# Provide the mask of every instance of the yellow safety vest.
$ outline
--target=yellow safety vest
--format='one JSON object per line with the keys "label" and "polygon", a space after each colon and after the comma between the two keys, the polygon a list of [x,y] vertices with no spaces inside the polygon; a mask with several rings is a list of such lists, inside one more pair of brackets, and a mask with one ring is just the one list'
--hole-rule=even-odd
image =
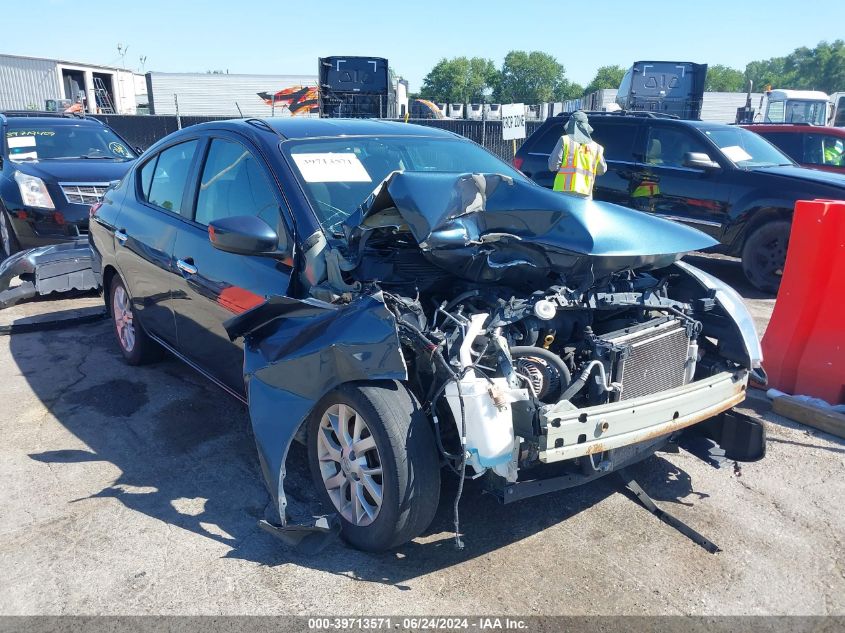
{"label": "yellow safety vest", "polygon": [[827,146],[824,150],[824,165],[842,166],[843,152],[834,146]]}
{"label": "yellow safety vest", "polygon": [[553,190],[569,193],[573,193],[591,197],[597,170],[602,158],[603,150],[602,146],[594,142],[586,144],[580,144],[572,140],[568,135],[563,135],[561,163],[554,181]]}

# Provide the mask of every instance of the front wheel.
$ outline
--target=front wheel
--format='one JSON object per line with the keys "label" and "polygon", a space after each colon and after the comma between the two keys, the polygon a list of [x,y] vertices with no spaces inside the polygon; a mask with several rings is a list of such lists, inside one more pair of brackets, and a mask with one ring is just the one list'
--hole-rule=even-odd
{"label": "front wheel", "polygon": [[323,398],[313,410],[308,422],[308,450],[311,475],[323,501],[340,515],[343,538],[355,547],[369,551],[382,551],[402,544],[419,535],[432,521],[439,501],[440,479],[438,455],[431,428],[415,397],[400,382],[384,381],[367,383],[349,383],[341,386]]}
{"label": "front wheel", "polygon": [[742,252],[742,267],[746,277],[752,285],[764,292],[772,294],[777,294],[785,265],[791,227],[791,222],[784,220],[777,220],[765,224],[756,229],[747,239]]}

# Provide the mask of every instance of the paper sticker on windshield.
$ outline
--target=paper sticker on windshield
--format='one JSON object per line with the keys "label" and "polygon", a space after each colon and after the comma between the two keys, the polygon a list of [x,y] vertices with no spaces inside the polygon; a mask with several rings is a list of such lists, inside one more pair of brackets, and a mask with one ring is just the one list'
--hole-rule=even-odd
{"label": "paper sticker on windshield", "polygon": [[11,161],[37,160],[38,157],[36,149],[36,140],[34,136],[20,136],[16,137],[7,138],[9,150],[9,157]]}
{"label": "paper sticker on windshield", "polygon": [[354,153],[311,153],[307,154],[291,154],[306,182],[373,182],[363,165]]}
{"label": "paper sticker on windshield", "polygon": [[741,147],[736,145],[734,146],[729,146],[722,148],[722,152],[728,159],[735,163],[752,159],[753,157]]}
{"label": "paper sticker on windshield", "polygon": [[7,142],[10,149],[29,147],[36,147],[36,140],[34,136],[21,136],[15,137],[7,138]]}

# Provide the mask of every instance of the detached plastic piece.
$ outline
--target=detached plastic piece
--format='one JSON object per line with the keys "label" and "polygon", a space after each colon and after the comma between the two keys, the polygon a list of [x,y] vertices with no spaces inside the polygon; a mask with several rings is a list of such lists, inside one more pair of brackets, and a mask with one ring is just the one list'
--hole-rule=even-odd
{"label": "detached plastic piece", "polygon": [[[87,290],[99,288],[99,284],[92,268],[92,253],[86,240],[82,239],[73,242],[36,248],[16,253],[0,263],[0,309],[8,307],[22,300],[39,295],[47,295],[53,292],[65,292],[73,290]],[[9,289],[12,280],[23,275],[24,282],[19,286]]]}
{"label": "detached plastic piece", "polygon": [[761,421],[733,410],[729,410],[695,427],[693,430],[713,440],[723,449],[725,458],[740,462],[751,462],[760,460],[765,456],[767,439],[765,426]]}

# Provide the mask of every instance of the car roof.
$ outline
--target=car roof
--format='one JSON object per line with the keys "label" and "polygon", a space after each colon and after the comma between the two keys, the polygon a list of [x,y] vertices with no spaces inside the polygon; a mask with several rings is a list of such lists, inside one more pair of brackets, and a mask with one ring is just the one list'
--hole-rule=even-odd
{"label": "car roof", "polygon": [[249,128],[252,132],[259,131],[278,134],[287,139],[299,139],[325,137],[390,135],[395,136],[421,136],[443,138],[463,138],[449,131],[429,126],[423,126],[398,122],[367,119],[306,118],[288,117],[276,117],[260,119],[254,118],[217,121],[202,124],[193,127],[220,127],[238,130]]}
{"label": "car roof", "polygon": [[758,133],[772,132],[801,134],[812,133],[822,133],[845,138],[845,128],[841,128],[803,124],[775,124],[759,123],[757,124],[749,124],[740,126]]}
{"label": "car roof", "polygon": [[[643,111],[591,112],[587,111],[589,120],[616,121],[627,121],[641,123],[656,123],[694,127],[701,130],[728,129],[734,128],[735,126],[719,122],[685,119],[681,119],[676,116]],[[563,113],[546,120],[562,123],[567,120],[571,113]]]}
{"label": "car roof", "polygon": [[12,116],[4,116],[5,124],[14,124],[29,125],[46,124],[60,126],[94,125],[102,127],[106,124],[99,120],[94,118],[51,116],[25,116],[16,115]]}

